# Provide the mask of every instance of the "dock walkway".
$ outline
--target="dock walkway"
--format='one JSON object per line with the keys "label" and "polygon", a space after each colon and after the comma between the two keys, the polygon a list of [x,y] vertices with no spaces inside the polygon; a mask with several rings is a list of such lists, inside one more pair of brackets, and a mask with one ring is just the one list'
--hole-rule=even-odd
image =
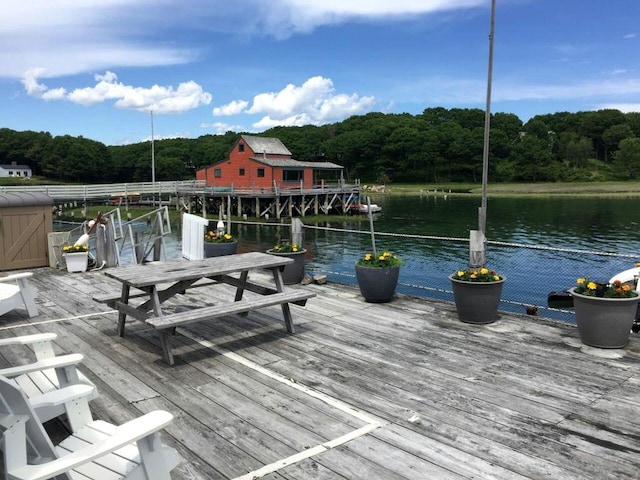
{"label": "dock walkway", "polygon": [[[34,270],[33,284],[37,289],[38,317],[28,318],[25,311],[14,311],[0,318],[0,337],[55,331],[58,352],[84,354],[83,372],[96,384],[100,395],[92,404],[94,416],[118,424],[160,407],[174,413],[175,420],[163,433],[163,441],[177,449],[183,460],[171,474],[174,479],[362,480],[443,479],[640,479],[640,338],[636,334],[625,350],[602,350],[581,346],[575,326],[533,317],[504,314],[495,324],[480,326],[458,322],[453,304],[399,296],[388,304],[366,304],[355,288],[331,284],[306,286],[318,294],[303,307],[291,306],[297,324],[294,336],[283,331],[279,306],[209,322],[194,323],[181,328],[173,341],[176,364],[172,368],[162,361],[156,332],[137,321],[129,324],[125,338],[116,336],[117,313],[91,298],[117,290],[118,285],[99,271],[72,274],[47,268]],[[170,306],[175,312],[216,302],[221,286],[204,286],[175,297]],[[25,361],[20,349],[0,350],[0,368]],[[46,426],[59,434],[60,422]]]}

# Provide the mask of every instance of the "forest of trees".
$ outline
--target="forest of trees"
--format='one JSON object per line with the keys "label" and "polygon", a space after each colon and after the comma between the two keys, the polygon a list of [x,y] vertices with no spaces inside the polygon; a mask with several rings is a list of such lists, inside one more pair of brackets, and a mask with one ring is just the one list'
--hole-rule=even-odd
{"label": "forest of trees", "polygon": [[[480,109],[459,109],[429,108],[419,115],[372,113],[351,117],[341,122],[322,126],[278,127],[264,131],[259,135],[279,138],[292,153],[294,159],[305,161],[330,161],[344,166],[347,181],[417,183],[479,182],[482,174],[484,111]],[[491,115],[489,177],[491,182],[594,181],[636,179],[640,172],[640,113],[622,113],[616,109],[572,113],[566,112],[536,116],[524,124],[515,114],[497,113]],[[34,174],[52,181],[95,183],[151,181],[151,142],[117,146],[109,146],[83,137],[53,136],[47,132],[15,131],[4,127],[0,132],[0,164],[9,164],[13,161],[30,166]],[[223,135],[205,135],[195,139],[155,140],[156,180],[182,180],[195,178],[195,170],[224,159],[240,133],[228,132]]]}

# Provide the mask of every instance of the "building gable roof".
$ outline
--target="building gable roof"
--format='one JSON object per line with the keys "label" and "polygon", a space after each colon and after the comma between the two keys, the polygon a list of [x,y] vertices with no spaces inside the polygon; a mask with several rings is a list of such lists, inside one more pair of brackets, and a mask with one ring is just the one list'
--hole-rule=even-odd
{"label": "building gable roof", "polygon": [[0,164],[0,168],[4,169],[5,170],[32,170],[30,169],[32,168],[27,165],[7,164]]}
{"label": "building gable roof", "polygon": [[328,162],[307,162],[284,158],[278,158],[250,157],[251,160],[273,167],[300,168],[312,168],[316,170],[341,170],[345,167],[334,163]]}
{"label": "building gable roof", "polygon": [[278,138],[253,136],[249,135],[241,135],[241,137],[249,148],[257,155],[261,154],[272,155],[291,156],[292,154]]}

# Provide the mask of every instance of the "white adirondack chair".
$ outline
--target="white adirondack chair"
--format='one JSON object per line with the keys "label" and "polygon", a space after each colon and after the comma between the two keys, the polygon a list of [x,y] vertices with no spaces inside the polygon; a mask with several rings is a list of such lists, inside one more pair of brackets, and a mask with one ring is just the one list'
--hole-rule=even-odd
{"label": "white adirondack chair", "polygon": [[[67,355],[56,357],[53,347],[52,342],[58,336],[53,333],[38,334],[0,339],[0,349],[12,345],[29,345],[35,354],[35,362],[10,368],[0,369],[0,375],[5,377],[20,387],[31,402],[42,423],[66,413],[64,403],[66,399],[51,395],[43,397],[44,394],[49,394],[58,390],[62,387],[75,384],[86,386],[88,400],[96,399],[97,395],[97,390],[92,382],[81,372],[76,369],[76,365],[82,361],[83,356],[79,354]],[[76,423],[73,418],[69,418],[71,428],[75,431]]]}
{"label": "white adirondack chair", "polygon": [[[173,418],[169,412],[157,410],[119,426],[92,419],[90,414],[88,423],[54,447],[28,400],[20,388],[0,376],[0,431],[4,440],[4,461],[6,478],[14,480],[75,479],[129,479],[170,480],[170,471],[179,463],[176,450],[161,444],[159,431],[169,425]],[[79,408],[89,412],[87,398],[64,392],[65,396],[75,397],[67,408]],[[75,390],[84,386],[74,385],[61,389],[56,393]]]}
{"label": "white adirondack chair", "polygon": [[4,277],[0,277],[0,316],[14,309],[25,307],[30,318],[38,315],[37,307],[34,298],[34,290],[29,284],[27,279],[33,275],[32,272],[24,272],[9,275]]}

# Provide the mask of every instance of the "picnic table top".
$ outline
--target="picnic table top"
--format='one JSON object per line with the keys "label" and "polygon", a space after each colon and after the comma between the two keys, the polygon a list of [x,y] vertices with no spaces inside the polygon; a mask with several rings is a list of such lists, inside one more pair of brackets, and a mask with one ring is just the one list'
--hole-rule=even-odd
{"label": "picnic table top", "polygon": [[105,270],[105,275],[134,287],[143,287],[163,283],[202,278],[227,274],[255,269],[265,269],[281,267],[295,261],[290,258],[259,252],[244,253],[207,258],[200,260],[173,260],[156,262],[140,265],[119,267]]}

